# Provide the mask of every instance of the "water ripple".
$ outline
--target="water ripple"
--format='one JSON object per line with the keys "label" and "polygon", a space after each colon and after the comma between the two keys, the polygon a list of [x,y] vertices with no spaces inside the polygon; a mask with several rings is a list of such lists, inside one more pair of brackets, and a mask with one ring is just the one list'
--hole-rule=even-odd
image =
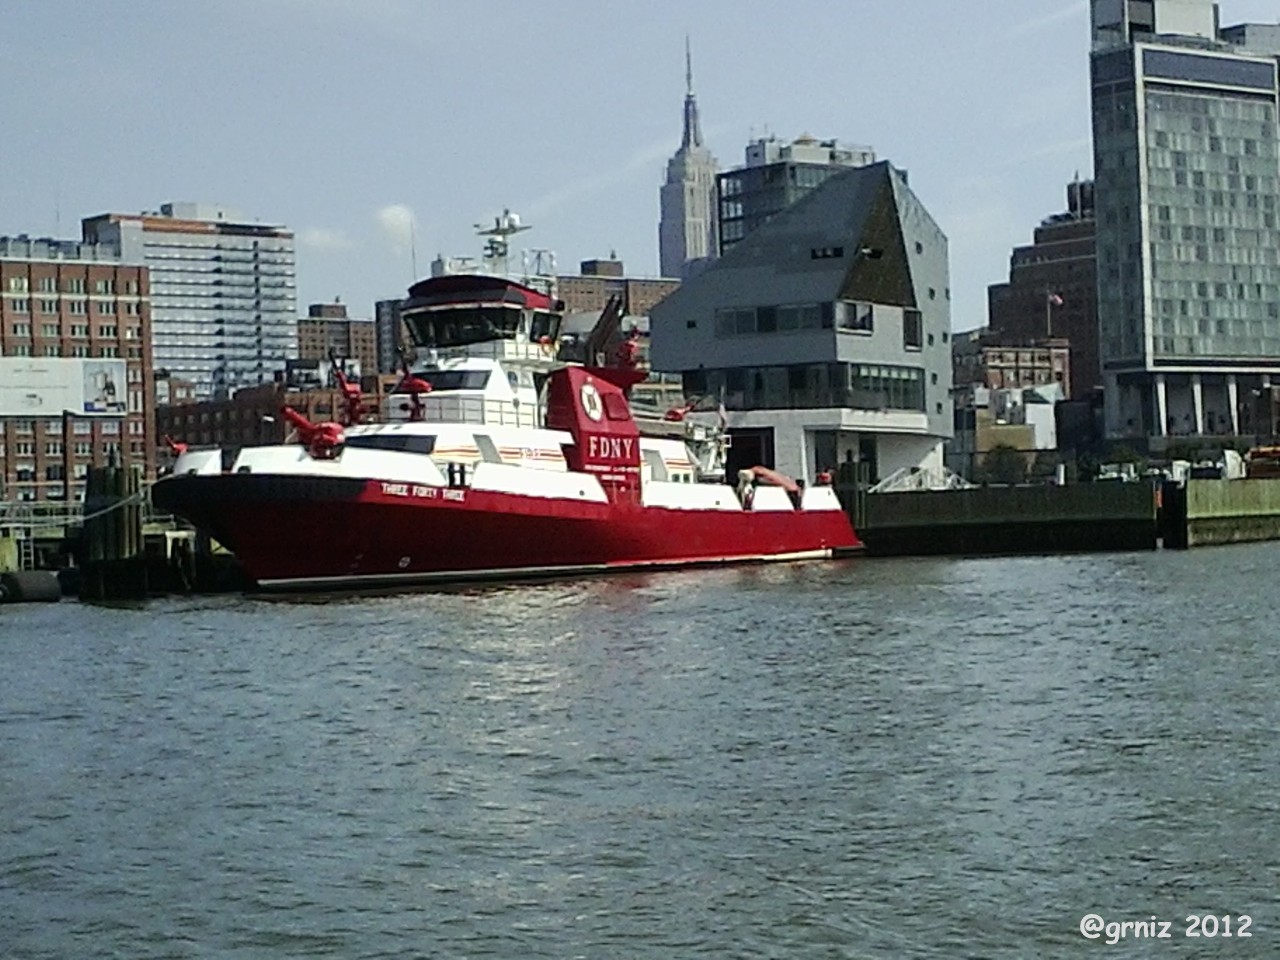
{"label": "water ripple", "polygon": [[[0,617],[0,808],[7,813],[0,876],[0,957],[265,957],[1068,957],[1084,947],[1075,925],[1089,911],[1120,919],[1248,912],[1255,918],[1255,939],[1193,943],[1199,956],[1271,956],[1266,930],[1277,918],[1278,667],[1266,588],[1280,545],[1217,551],[1028,559],[848,561],[355,598],[169,600],[138,607],[6,607]],[[1187,955],[1187,941],[1166,950],[1125,949],[1129,956]]]}

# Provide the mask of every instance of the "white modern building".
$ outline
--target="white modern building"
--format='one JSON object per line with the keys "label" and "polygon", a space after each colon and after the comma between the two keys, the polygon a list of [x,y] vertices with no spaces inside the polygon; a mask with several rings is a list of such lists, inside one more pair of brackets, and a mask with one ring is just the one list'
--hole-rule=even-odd
{"label": "white modern building", "polygon": [[84,240],[115,245],[124,263],[144,265],[150,269],[153,347],[155,368],[195,384],[199,400],[228,398],[236,389],[270,381],[297,352],[295,254],[293,233],[281,226],[254,222],[224,207],[170,202],[155,212],[136,214],[102,214],[82,221]]}
{"label": "white modern building", "polygon": [[1220,29],[1217,4],[1207,0],[1093,0],[1091,75],[1095,172],[1099,342],[1109,437],[1145,438],[1160,446],[1168,436],[1251,434],[1258,425],[1249,422],[1252,399],[1280,381],[1280,164],[1277,118],[1279,32],[1274,26],[1249,24]]}
{"label": "white modern building", "polygon": [[686,393],[724,403],[732,438],[731,469],[764,464],[812,481],[821,470],[861,461],[871,481],[910,466],[941,473],[944,443],[952,432],[950,324],[947,240],[899,171],[886,162],[841,170],[750,233],[709,267],[651,308],[653,369],[682,373]]}

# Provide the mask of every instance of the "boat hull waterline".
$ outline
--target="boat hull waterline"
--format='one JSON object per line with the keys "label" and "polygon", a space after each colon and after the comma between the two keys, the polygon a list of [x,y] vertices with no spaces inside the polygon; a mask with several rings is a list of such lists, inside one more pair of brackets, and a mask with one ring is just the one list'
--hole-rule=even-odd
{"label": "boat hull waterline", "polygon": [[225,474],[166,478],[152,488],[155,505],[183,517],[231,550],[262,591],[343,589],[468,580],[534,578],[716,564],[818,559],[856,550],[861,546],[844,512],[829,510],[801,511],[699,510],[548,498],[468,488],[426,487],[359,478],[306,475]]}

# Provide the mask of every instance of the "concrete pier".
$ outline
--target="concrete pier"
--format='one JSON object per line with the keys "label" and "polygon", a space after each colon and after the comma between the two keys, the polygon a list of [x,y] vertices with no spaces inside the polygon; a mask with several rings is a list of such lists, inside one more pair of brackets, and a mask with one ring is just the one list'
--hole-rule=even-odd
{"label": "concrete pier", "polygon": [[872,555],[1039,553],[1154,549],[1158,546],[1157,502],[1154,488],[1148,483],[1105,482],[1064,486],[990,487],[962,490],[869,494],[865,497],[865,518],[858,532]]}
{"label": "concrete pier", "polygon": [[1166,491],[1165,506],[1167,515],[1165,545],[1174,548],[1280,539],[1280,479],[1199,480],[1193,479],[1180,489]]}

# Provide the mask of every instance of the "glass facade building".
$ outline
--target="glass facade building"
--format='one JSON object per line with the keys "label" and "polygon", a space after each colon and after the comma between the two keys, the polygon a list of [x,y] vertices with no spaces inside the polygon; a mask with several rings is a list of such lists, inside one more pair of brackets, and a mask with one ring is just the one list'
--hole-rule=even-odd
{"label": "glass facade building", "polygon": [[150,268],[155,366],[196,385],[197,399],[227,398],[239,388],[272,381],[287,359],[297,358],[297,324],[294,238],[291,232],[279,226],[253,223],[219,208],[188,204],[165,204],[158,213],[134,215],[105,214],[84,221],[85,238],[116,245],[124,262],[144,264]]}
{"label": "glass facade building", "polygon": [[1108,431],[1112,436],[1155,436],[1241,433],[1242,393],[1268,385],[1271,374],[1280,374],[1280,168],[1277,134],[1277,59],[1210,40],[1131,32],[1125,44],[1094,50],[1091,75],[1096,188],[1099,344],[1106,392]]}
{"label": "glass facade building", "polygon": [[812,137],[804,136],[791,143],[782,143],[771,137],[754,141],[746,148],[746,164],[741,168],[721,174],[716,178],[718,203],[717,213],[720,254],[729,249],[762,224],[819,186],[832,176],[852,166],[865,166],[876,161],[872,148],[841,146],[833,140],[819,141]]}

